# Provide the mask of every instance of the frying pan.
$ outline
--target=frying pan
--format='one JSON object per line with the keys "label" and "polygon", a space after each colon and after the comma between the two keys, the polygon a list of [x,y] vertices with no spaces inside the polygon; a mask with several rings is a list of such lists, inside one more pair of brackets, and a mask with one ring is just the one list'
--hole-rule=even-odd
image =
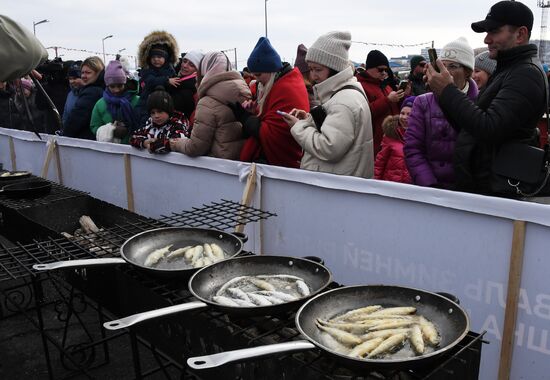
{"label": "frying pan", "polygon": [[128,263],[151,274],[163,277],[182,277],[189,276],[198,269],[186,263],[183,258],[172,261],[162,261],[157,267],[148,267],[144,265],[145,260],[152,251],[172,244],[172,250],[179,248],[207,243],[215,243],[220,246],[229,258],[242,252],[243,244],[247,239],[245,235],[240,238],[233,234],[212,229],[181,227],[166,227],[145,231],[135,235],[128,239],[120,248],[120,258],[104,258],[60,261],[46,264],[36,264],[32,266],[36,270],[48,270],[64,268],[86,267],[96,265],[121,264]]}
{"label": "frying pan", "polygon": [[51,190],[51,185],[48,181],[40,180],[29,180],[3,186],[1,190],[0,189],[0,194],[4,194],[7,198],[37,198],[48,194]]}
{"label": "frying pan", "polygon": [[[189,291],[201,301],[181,304],[133,315],[122,319],[104,323],[104,327],[110,330],[125,328],[146,320],[187,310],[192,310],[211,306],[221,311],[232,314],[249,316],[256,315],[276,315],[296,308],[306,300],[325,289],[332,279],[330,271],[322,264],[303,258],[280,256],[260,255],[262,256],[248,256],[235,258],[222,261],[203,268],[194,274],[189,281]],[[268,306],[246,307],[238,307],[224,306],[212,301],[212,298],[221,287],[233,278],[241,276],[266,275],[284,274],[302,277],[311,290],[311,294],[307,297],[301,298],[294,301]]]}
{"label": "frying pan", "polygon": [[[31,173],[27,171],[13,171],[11,172],[7,172],[11,174],[8,176],[4,176],[0,175],[0,182],[17,180],[29,177]],[[6,172],[2,173],[0,173],[1,174],[5,174]]]}
{"label": "frying pan", "polygon": [[[187,362],[189,366],[195,369],[206,369],[220,366],[224,364],[273,354],[307,350],[317,348],[327,355],[335,359],[348,368],[360,369],[375,368],[390,368],[394,370],[409,369],[420,367],[430,362],[453,347],[465,337],[469,330],[469,319],[466,313],[459,305],[440,295],[422,290],[397,286],[373,285],[371,286],[358,286],[337,288],[318,295],[305,303],[296,314],[295,323],[297,328],[306,340],[302,340],[225,352],[205,356],[188,358]],[[362,359],[349,357],[323,345],[323,338],[322,333],[316,326],[315,321],[319,318],[327,320],[350,310],[357,309],[369,305],[380,305],[384,307],[407,306],[413,306],[417,308],[416,314],[422,315],[435,324],[440,334],[441,340],[439,345],[433,352],[422,355],[407,358],[387,359]]]}

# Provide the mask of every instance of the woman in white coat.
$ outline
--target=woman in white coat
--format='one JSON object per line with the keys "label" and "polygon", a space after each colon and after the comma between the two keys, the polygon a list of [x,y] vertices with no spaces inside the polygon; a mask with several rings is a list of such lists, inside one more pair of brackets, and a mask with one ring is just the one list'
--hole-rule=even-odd
{"label": "woman in white coat", "polygon": [[291,128],[292,135],[305,152],[301,162],[301,168],[316,171],[367,178],[372,178],[374,169],[373,136],[371,114],[364,91],[353,75],[353,70],[348,58],[348,51],[351,45],[351,36],[349,32],[334,31],[319,37],[307,52],[306,61],[310,69],[310,78],[314,84],[313,91],[321,105],[313,109],[308,113],[302,110],[294,109],[288,114],[282,115]]}

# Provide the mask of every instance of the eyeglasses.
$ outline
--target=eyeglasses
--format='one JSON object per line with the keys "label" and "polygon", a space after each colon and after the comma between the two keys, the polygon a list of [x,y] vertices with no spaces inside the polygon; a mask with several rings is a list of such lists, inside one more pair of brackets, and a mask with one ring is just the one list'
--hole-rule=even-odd
{"label": "eyeglasses", "polygon": [[383,72],[387,72],[388,68],[377,67],[378,72],[383,73]]}
{"label": "eyeglasses", "polygon": [[444,66],[447,68],[445,69],[450,70],[457,70],[463,67],[462,65],[458,64],[449,64]]}
{"label": "eyeglasses", "polygon": [[426,66],[426,62],[421,62],[417,64],[419,65],[417,66],[424,67]]}

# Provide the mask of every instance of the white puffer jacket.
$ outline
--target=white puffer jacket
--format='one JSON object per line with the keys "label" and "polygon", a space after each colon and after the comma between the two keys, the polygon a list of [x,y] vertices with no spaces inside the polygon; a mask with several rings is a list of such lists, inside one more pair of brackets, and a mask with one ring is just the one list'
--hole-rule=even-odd
{"label": "white puffer jacket", "polygon": [[[314,86],[314,93],[321,103],[327,114],[319,133],[311,116],[304,120],[298,121],[291,129],[292,135],[305,152],[301,162],[301,169],[368,178],[373,178],[374,164],[373,136],[371,115],[368,103],[361,86],[353,75],[351,66],[324,81]],[[340,88],[351,85],[360,90],[346,89],[337,92]]]}

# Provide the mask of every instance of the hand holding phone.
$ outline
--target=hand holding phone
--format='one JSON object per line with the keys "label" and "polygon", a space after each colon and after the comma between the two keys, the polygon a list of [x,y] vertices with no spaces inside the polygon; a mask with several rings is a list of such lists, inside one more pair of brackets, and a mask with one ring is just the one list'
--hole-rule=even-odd
{"label": "hand holding phone", "polygon": [[278,110],[277,109],[276,113],[284,117],[285,116],[289,116],[289,114],[285,112]]}
{"label": "hand holding phone", "polygon": [[430,61],[431,66],[435,69],[435,71],[439,73],[440,71],[438,66],[436,62],[437,58],[437,54],[436,49],[432,48],[428,48],[428,53]]}
{"label": "hand holding phone", "polygon": [[403,90],[404,91],[407,87],[409,83],[409,81],[407,80],[401,80],[398,87],[398,91],[401,90]]}

